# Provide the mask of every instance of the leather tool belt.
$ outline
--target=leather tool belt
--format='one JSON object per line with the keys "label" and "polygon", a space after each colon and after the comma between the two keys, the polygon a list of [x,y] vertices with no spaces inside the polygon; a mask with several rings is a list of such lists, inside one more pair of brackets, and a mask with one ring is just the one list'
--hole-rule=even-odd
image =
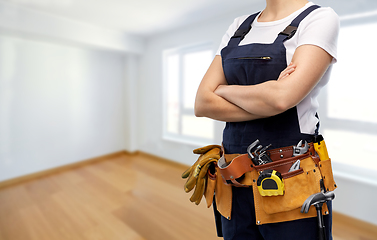
{"label": "leather tool belt", "polygon": [[[313,194],[323,191],[332,191],[337,187],[334,181],[330,159],[320,159],[316,153],[314,146],[310,142],[308,151],[304,154],[293,157],[293,146],[275,149],[266,151],[273,162],[255,166],[247,154],[223,154],[217,164],[217,170],[222,179],[224,186],[249,187],[253,188],[256,222],[257,225],[269,223],[289,221],[299,219],[313,217],[317,215],[315,208],[311,208],[308,214],[304,214],[300,212],[300,208],[306,199]],[[278,196],[261,196],[258,190],[257,184],[257,180],[261,172],[268,169],[272,169],[278,171],[281,175],[284,182],[285,190],[284,195]],[[290,168],[297,160],[300,160],[300,168],[296,170],[289,172]],[[323,215],[328,215],[328,209],[325,204],[322,210]],[[222,211],[223,216],[230,216],[229,211],[224,215],[225,211]],[[217,179],[221,181],[218,175]],[[227,197],[228,201],[232,199]]]}
{"label": "leather tool belt", "polygon": [[223,147],[222,152],[224,153],[217,163],[220,172],[223,179],[226,184],[231,184],[238,187],[249,187],[251,186],[238,182],[244,179],[244,174],[247,172],[251,172],[255,168],[262,171],[271,168],[273,165],[273,169],[281,173],[285,173],[285,177],[289,174],[296,174],[294,173],[288,173],[289,170],[292,164],[297,161],[308,156],[315,156],[315,151],[313,145],[313,143],[309,143],[309,148],[306,154],[301,155],[294,157],[292,157],[294,150],[294,146],[290,146],[286,147],[269,150],[267,150],[267,153],[273,162],[284,160],[284,163],[280,162],[277,164],[272,163],[259,166],[255,166],[252,162],[248,154],[225,154]]}

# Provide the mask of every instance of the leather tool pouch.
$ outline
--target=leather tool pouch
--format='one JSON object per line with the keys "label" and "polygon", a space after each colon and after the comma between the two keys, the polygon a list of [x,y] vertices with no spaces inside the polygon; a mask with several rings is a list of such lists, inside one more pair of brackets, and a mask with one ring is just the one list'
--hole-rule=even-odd
{"label": "leather tool pouch", "polygon": [[[314,207],[311,208],[308,214],[300,213],[301,206],[310,195],[317,193],[321,191],[321,186],[326,188],[326,191],[331,191],[335,189],[336,185],[334,181],[331,166],[331,160],[320,161],[318,157],[314,157],[308,153],[307,154],[275,161],[273,162],[258,166],[254,166],[254,170],[251,173],[256,216],[256,220],[258,225],[269,223],[289,221],[303,218],[314,217],[317,215]],[[284,182],[285,190],[284,195],[278,196],[261,196],[257,187],[257,180],[260,172],[268,169],[272,169],[281,173]],[[292,172],[288,172],[292,164],[297,160],[301,160],[300,169]],[[327,216],[328,212],[327,205],[323,205],[323,214]]]}
{"label": "leather tool pouch", "polygon": [[[273,162],[258,166],[250,165],[252,163],[246,154],[227,154],[223,155],[227,166],[221,169],[216,165],[216,174],[208,173],[205,195],[208,208],[212,205],[214,192],[216,201],[217,209],[225,218],[231,219],[232,203],[232,185],[238,187],[252,187],[253,189],[256,219],[256,224],[260,225],[263,224],[290,221],[298,219],[313,217],[317,215],[315,208],[311,206],[309,213],[305,214],[300,212],[302,205],[309,196],[320,191],[324,188],[328,191],[332,191],[337,187],[334,181],[330,159],[321,161],[315,154],[313,146],[311,146],[308,153],[294,157],[288,157],[292,155],[292,150],[278,150],[269,152]],[[284,183],[285,190],[284,195],[278,196],[261,196],[258,190],[257,181],[260,172],[269,169],[275,170],[281,173]],[[300,160],[300,169],[292,172],[288,172],[290,168],[297,160]],[[328,215],[328,209],[325,203],[322,210],[324,215]],[[241,169],[243,169],[243,176]],[[278,158],[285,157],[282,159]]]}

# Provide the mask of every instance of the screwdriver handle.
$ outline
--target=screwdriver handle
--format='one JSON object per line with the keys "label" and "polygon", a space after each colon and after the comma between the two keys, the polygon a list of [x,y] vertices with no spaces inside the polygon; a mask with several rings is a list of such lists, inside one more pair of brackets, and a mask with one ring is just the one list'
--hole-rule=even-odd
{"label": "screwdriver handle", "polygon": [[319,156],[319,157],[321,161],[328,160],[329,158],[329,157],[326,145],[324,140],[322,140],[318,142],[314,142],[314,146],[315,150]]}

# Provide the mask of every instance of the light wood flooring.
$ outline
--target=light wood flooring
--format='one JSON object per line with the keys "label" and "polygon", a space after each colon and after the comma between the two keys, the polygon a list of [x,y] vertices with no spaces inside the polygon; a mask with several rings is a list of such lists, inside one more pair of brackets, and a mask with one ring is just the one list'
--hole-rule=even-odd
{"label": "light wood flooring", "polygon": [[[131,155],[125,153],[112,156],[105,160],[95,162],[74,168],[60,171],[41,177],[0,188],[0,240],[148,240],[217,240],[212,212],[212,208],[207,209],[204,202],[198,206],[189,201],[190,194],[184,193],[183,188],[184,181],[180,176],[186,167],[159,159],[142,153]],[[334,215],[334,224],[333,231],[335,240],[368,240],[377,239],[377,230],[374,226],[360,223],[356,224],[349,222],[349,218],[339,215]]]}

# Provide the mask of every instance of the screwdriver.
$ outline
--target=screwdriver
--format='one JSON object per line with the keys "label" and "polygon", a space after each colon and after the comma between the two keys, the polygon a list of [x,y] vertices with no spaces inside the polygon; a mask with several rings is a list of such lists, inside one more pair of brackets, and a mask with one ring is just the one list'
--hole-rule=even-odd
{"label": "screwdriver", "polygon": [[324,139],[322,135],[316,135],[314,139],[314,146],[315,150],[319,156],[319,157],[321,161],[328,160],[329,158],[329,157],[326,145]]}

